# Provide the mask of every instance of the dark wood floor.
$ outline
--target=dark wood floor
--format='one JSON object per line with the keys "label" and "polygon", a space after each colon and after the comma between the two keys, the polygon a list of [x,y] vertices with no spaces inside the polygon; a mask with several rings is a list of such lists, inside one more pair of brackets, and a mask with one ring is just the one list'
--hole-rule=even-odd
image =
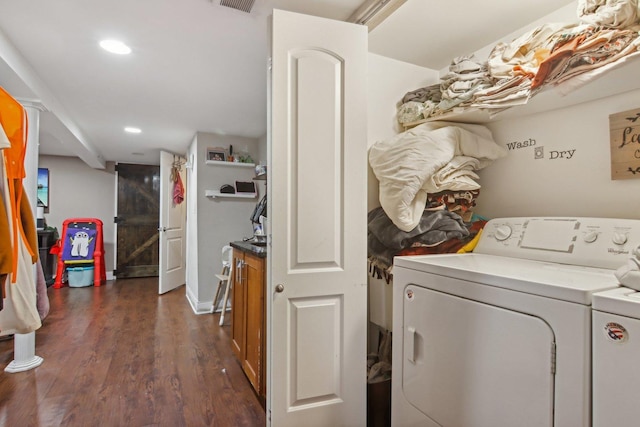
{"label": "dark wood floor", "polygon": [[[218,315],[195,315],[186,300],[184,286],[161,296],[157,296],[157,279],[127,279],[108,283],[100,287],[48,289],[51,310],[41,329],[36,332],[36,354],[45,360],[41,366],[30,371],[11,374],[0,371],[0,426],[222,426],[265,426],[264,411],[237,361],[232,354],[229,341],[229,326],[218,327]],[[0,345],[0,368],[4,368],[13,358],[13,341],[2,341]]]}

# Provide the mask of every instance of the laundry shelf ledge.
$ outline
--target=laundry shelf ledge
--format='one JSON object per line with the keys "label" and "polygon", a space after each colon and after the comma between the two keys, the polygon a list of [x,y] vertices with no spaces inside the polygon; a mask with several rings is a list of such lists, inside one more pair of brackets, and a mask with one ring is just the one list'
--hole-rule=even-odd
{"label": "laundry shelf ledge", "polygon": [[218,190],[205,190],[205,196],[211,198],[236,198],[249,199],[253,199],[257,198],[257,193],[222,193]]}
{"label": "laundry shelf ledge", "polygon": [[221,166],[234,167],[255,168],[255,163],[230,162],[225,161],[209,160],[205,160],[205,164],[210,165]]}

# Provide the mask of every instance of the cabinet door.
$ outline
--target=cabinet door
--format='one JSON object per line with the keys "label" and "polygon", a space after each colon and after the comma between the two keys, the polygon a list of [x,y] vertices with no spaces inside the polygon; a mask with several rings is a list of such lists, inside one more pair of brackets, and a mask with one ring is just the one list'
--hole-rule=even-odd
{"label": "cabinet door", "polygon": [[244,252],[234,249],[233,254],[232,294],[232,307],[231,336],[232,348],[236,356],[240,361],[244,360],[245,348],[245,285],[242,279],[243,266],[244,260]]}
{"label": "cabinet door", "polygon": [[243,369],[257,393],[261,394],[263,386],[262,382],[264,366],[262,360],[263,353],[264,309],[264,275],[263,260],[248,253],[245,256],[244,276],[246,305],[246,318],[245,357],[243,361]]}

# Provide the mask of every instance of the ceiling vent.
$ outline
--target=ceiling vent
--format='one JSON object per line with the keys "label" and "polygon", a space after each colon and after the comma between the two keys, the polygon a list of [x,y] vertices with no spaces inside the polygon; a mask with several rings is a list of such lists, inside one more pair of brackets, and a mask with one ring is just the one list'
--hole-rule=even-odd
{"label": "ceiling vent", "polygon": [[228,7],[249,13],[254,5],[255,0],[220,0],[220,5]]}

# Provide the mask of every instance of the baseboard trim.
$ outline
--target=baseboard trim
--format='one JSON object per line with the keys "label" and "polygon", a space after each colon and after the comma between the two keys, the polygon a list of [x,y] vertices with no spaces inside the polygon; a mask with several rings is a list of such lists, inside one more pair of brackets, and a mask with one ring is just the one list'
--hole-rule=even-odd
{"label": "baseboard trim", "polygon": [[192,294],[191,294],[189,289],[187,287],[186,297],[193,311],[196,315],[207,314],[211,314],[212,301],[198,302]]}

